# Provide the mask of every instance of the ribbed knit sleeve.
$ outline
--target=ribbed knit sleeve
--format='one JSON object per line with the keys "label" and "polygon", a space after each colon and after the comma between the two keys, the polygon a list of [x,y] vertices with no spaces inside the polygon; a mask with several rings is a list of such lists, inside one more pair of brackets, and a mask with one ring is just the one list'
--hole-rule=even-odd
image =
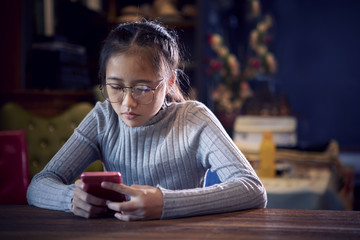
{"label": "ribbed knit sleeve", "polygon": [[74,193],[75,187],[72,183],[86,167],[94,161],[101,158],[98,143],[98,138],[102,135],[100,134],[105,125],[104,116],[109,115],[98,107],[94,109],[89,113],[75,130],[72,135],[59,151],[54,156],[41,172],[34,176],[28,188],[27,195],[28,204],[44,208],[56,210],[72,211],[72,200]]}
{"label": "ribbed knit sleeve", "polygon": [[211,187],[177,190],[173,191],[165,188],[160,188],[164,197],[164,204],[162,218],[169,218],[182,217],[206,214],[232,211],[253,208],[262,208],[267,204],[266,192],[262,184],[251,166],[247,160],[235,145],[217,119],[211,111],[201,104],[189,104],[184,113],[185,133],[179,141],[187,144],[186,148],[190,149],[190,153],[194,162],[200,162],[205,169],[209,168],[213,171],[217,173],[222,183]]}

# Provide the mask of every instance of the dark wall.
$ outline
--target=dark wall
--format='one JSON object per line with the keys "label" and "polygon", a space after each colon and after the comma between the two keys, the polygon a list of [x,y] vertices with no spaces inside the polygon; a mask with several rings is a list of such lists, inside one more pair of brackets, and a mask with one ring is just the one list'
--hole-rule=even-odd
{"label": "dark wall", "polygon": [[360,0],[274,0],[265,4],[263,10],[271,10],[275,16],[276,30],[274,45],[275,55],[278,59],[279,69],[277,77],[277,85],[280,90],[287,93],[294,112],[298,118],[299,141],[313,144],[324,143],[331,139],[337,139],[342,149],[360,151],[360,69],[359,65],[360,55]]}

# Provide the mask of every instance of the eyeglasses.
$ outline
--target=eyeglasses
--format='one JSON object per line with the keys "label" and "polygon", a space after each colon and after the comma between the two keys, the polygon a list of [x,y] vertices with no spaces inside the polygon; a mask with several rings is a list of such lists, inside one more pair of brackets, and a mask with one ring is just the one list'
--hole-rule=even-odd
{"label": "eyeglasses", "polygon": [[139,104],[143,104],[144,105],[149,104],[153,101],[154,97],[154,93],[157,88],[163,83],[162,79],[160,82],[155,88],[151,88],[147,86],[143,85],[138,85],[131,87],[125,87],[115,83],[110,83],[103,85],[100,86],[100,89],[104,98],[108,101],[112,103],[122,102],[124,98],[126,93],[126,89],[131,89],[131,95]]}

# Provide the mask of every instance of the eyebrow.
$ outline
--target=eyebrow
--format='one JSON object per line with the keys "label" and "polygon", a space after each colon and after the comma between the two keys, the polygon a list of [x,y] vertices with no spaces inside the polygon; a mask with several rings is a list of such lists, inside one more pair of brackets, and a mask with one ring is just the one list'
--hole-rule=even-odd
{"label": "eyebrow", "polygon": [[[134,80],[132,83],[138,84],[141,83],[151,84],[155,82],[154,81],[142,79],[136,79],[138,80]],[[124,79],[116,77],[109,77],[105,79],[108,80],[112,80],[120,82],[124,82]]]}

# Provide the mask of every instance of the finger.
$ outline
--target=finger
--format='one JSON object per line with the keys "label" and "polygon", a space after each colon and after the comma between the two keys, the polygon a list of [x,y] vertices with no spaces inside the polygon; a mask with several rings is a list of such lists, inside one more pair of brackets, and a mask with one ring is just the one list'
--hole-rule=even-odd
{"label": "finger", "polygon": [[116,203],[118,202],[109,202],[108,204],[108,208],[123,215],[130,216],[131,216],[137,219],[143,219],[145,218],[145,214],[144,209],[136,206],[136,204],[131,201],[127,201],[129,202]]}
{"label": "finger", "polygon": [[129,200],[131,201],[121,202],[122,203],[117,202],[113,202],[109,201],[107,202],[107,206],[108,208],[117,212],[123,212],[132,213],[138,210],[139,208],[136,203],[137,202],[133,201]]}
{"label": "finger", "polygon": [[122,221],[127,221],[125,222],[134,221],[142,220],[142,217],[131,215],[129,215],[117,212],[114,216],[118,219]]}
{"label": "finger", "polygon": [[73,214],[77,216],[79,216],[85,218],[93,218],[105,215],[107,213],[107,209],[106,209],[99,211],[93,211],[95,210],[88,211],[76,206],[73,209]]}
{"label": "finger", "polygon": [[138,193],[137,189],[127,186],[128,185],[114,183],[108,182],[102,182],[100,186],[106,189],[112,190],[123,194],[131,196],[137,196],[138,194]]}
{"label": "finger", "polygon": [[92,205],[99,206],[106,206],[106,200],[101,198],[99,198],[88,193],[79,188],[76,188],[74,194],[75,196],[75,193],[77,197],[83,201],[88,203]]}
{"label": "finger", "polygon": [[107,212],[107,208],[105,207],[101,207],[92,205],[86,202],[79,198],[77,194],[75,192],[74,197],[72,202],[73,206],[73,213],[76,215],[87,218],[94,217],[101,215],[102,215]]}
{"label": "finger", "polygon": [[74,215],[79,216],[85,218],[94,218],[104,216],[108,213],[107,209],[102,210],[104,211],[96,212],[90,211],[90,212],[85,210],[78,207],[74,207],[73,212]]}
{"label": "finger", "polygon": [[74,196],[72,203],[73,203],[73,207],[76,208],[81,209],[87,212],[89,212],[91,207],[91,205],[85,201],[78,197],[80,196],[78,194],[75,198]]}
{"label": "finger", "polygon": [[75,186],[81,189],[85,188],[84,187],[84,184],[82,180],[80,179],[79,179],[75,181]]}
{"label": "finger", "polygon": [[80,217],[86,218],[90,218],[90,216],[88,212],[78,207],[73,207],[73,214]]}
{"label": "finger", "polygon": [[[74,206],[82,209],[89,212],[92,211],[96,212],[100,212],[104,210],[105,209],[106,211],[106,205],[99,206],[95,205],[92,204],[85,200],[80,197],[82,196],[78,194],[77,191],[82,191],[80,190],[75,190],[73,201],[72,200],[73,206]],[[100,211],[97,211],[98,210]]]}

